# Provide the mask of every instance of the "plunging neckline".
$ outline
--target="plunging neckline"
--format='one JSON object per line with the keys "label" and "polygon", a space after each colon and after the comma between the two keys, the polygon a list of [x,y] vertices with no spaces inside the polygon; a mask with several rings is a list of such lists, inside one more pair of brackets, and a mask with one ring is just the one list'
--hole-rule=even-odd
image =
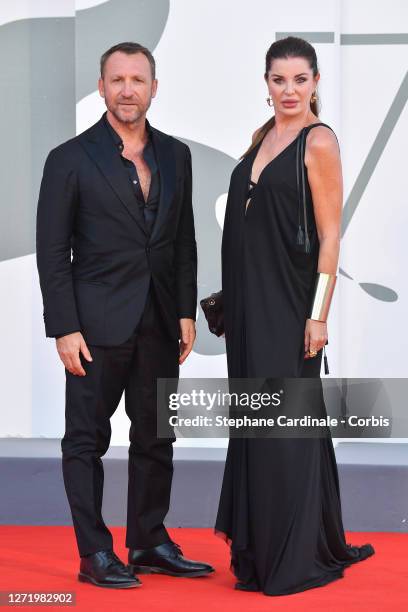
{"label": "plunging neckline", "polygon": [[[255,155],[251,166],[250,181],[255,187],[259,182],[265,170],[274,162],[286,152],[289,147],[295,143],[304,129],[309,126],[304,126],[298,133],[296,137],[285,147],[273,158],[265,165],[260,173],[256,182],[252,178],[252,169],[258,153],[266,136],[268,132],[264,135],[257,147]],[[312,125],[314,124],[309,124]]]}
{"label": "plunging neckline", "polygon": [[252,171],[255,160],[265,138],[268,132],[266,133],[258,144],[256,148],[256,152],[251,166],[250,177],[250,182],[255,186],[257,186],[264,172],[269,166],[286,152],[288,148],[296,142],[303,131],[310,126],[315,125],[326,125],[319,121],[320,122],[315,122],[301,128],[297,135],[282,151],[266,164],[260,173],[258,177],[258,181],[254,182],[252,179]]}

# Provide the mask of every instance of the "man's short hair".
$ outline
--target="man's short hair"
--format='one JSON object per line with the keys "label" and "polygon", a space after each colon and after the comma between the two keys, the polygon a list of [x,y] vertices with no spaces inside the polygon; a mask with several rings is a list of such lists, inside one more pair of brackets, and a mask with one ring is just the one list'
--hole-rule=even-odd
{"label": "man's short hair", "polygon": [[152,77],[153,81],[155,78],[156,69],[155,65],[155,61],[153,56],[149,49],[138,43],[132,42],[123,42],[113,46],[103,53],[100,59],[100,68],[101,78],[103,78],[105,65],[109,57],[114,53],[118,51],[130,55],[141,53],[147,58],[150,64]]}

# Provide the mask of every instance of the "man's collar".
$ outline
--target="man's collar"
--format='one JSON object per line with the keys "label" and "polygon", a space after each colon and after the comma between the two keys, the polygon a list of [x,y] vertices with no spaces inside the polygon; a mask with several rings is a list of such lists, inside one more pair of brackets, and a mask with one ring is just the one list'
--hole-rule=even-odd
{"label": "man's collar", "polygon": [[[122,139],[116,131],[112,126],[107,118],[107,111],[103,115],[103,119],[106,126],[108,130],[112,137],[114,144],[116,145],[120,152],[122,152],[124,147]],[[148,140],[147,144],[152,141],[152,128],[148,120],[146,118],[145,123],[146,130],[148,134]]]}

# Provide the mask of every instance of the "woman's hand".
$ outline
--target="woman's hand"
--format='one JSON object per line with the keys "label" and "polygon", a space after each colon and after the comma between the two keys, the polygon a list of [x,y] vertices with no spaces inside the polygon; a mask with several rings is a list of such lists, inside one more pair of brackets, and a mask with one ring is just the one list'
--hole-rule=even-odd
{"label": "woman's hand", "polygon": [[328,338],[327,327],[327,323],[310,319],[307,319],[305,329],[304,346],[305,344],[305,359],[311,358],[317,355],[310,355],[310,351],[311,352],[315,351],[316,353],[323,348],[323,347],[327,342]]}

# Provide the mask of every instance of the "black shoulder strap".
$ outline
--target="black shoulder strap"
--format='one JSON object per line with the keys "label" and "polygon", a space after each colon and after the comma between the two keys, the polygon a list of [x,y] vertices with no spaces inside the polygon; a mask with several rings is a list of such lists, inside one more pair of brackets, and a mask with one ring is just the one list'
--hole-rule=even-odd
{"label": "black shoulder strap", "polygon": [[338,141],[337,137],[334,131],[329,125],[322,122],[318,122],[320,123],[314,123],[309,125],[302,129],[304,130],[306,135],[307,135],[312,128],[319,126],[323,126],[329,128],[333,133],[336,138],[337,142]]}
{"label": "black shoulder strap", "polygon": [[[311,124],[303,128],[300,133],[297,143],[296,160],[297,194],[298,192],[298,223],[297,244],[301,245],[304,244],[306,253],[310,253],[310,243],[307,226],[306,194],[304,168],[304,158],[306,137],[311,128],[318,126],[324,126],[332,130],[337,140],[337,136],[330,126],[324,123],[320,122]],[[302,229],[301,222],[301,210],[303,207],[303,225],[304,229]]]}
{"label": "black shoulder strap", "polygon": [[327,127],[333,131],[331,127],[329,125],[322,122],[319,122],[310,124],[309,125],[304,127],[303,129],[308,131],[314,127],[320,126],[324,126]]}

